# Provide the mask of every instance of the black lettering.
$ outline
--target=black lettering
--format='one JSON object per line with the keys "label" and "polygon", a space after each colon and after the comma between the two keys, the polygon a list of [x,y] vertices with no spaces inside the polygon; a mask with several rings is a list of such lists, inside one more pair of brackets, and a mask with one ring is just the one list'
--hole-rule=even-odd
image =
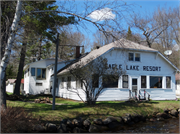
{"label": "black lettering", "polygon": [[128,68],[128,65],[126,65],[126,70],[130,70]]}
{"label": "black lettering", "polygon": [[156,71],[158,71],[158,67],[156,67]]}
{"label": "black lettering", "polygon": [[111,64],[109,64],[109,68],[111,69]]}
{"label": "black lettering", "polygon": [[161,71],[161,67],[159,67],[159,71]]}
{"label": "black lettering", "polygon": [[143,66],[143,71],[146,71],[146,66]]}
{"label": "black lettering", "polygon": [[152,71],[152,66],[149,67],[150,71]]}
{"label": "black lettering", "polygon": [[149,71],[148,68],[150,66],[147,66],[147,71]]}
{"label": "black lettering", "polygon": [[133,70],[136,70],[136,66],[133,66]]}
{"label": "black lettering", "polygon": [[132,70],[132,66],[130,66],[130,70]]}
{"label": "black lettering", "polygon": [[153,71],[155,71],[155,67],[153,65]]}
{"label": "black lettering", "polygon": [[139,66],[137,66],[137,71],[139,71]]}

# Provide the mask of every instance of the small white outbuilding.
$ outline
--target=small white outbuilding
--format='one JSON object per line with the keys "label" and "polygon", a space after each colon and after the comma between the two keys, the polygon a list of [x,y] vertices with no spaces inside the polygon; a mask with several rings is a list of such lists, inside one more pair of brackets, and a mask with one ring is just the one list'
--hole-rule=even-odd
{"label": "small white outbuilding", "polygon": [[[42,93],[45,94],[51,94],[52,84],[51,76],[54,72],[54,67],[55,59],[53,58],[48,58],[50,59],[45,59],[38,61],[30,63],[24,66],[24,90],[26,94],[34,94],[34,95]],[[58,70],[66,65],[66,62],[62,61],[59,60],[58,65]]]}
{"label": "small white outbuilding", "polygon": [[13,93],[14,92],[15,84],[16,79],[8,79],[6,82],[6,92]]}

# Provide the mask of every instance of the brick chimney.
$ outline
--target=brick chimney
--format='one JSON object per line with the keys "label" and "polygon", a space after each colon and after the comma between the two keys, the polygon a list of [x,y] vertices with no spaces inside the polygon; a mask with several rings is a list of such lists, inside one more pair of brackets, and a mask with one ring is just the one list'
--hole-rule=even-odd
{"label": "brick chimney", "polygon": [[79,58],[80,56],[80,46],[76,46],[76,58]]}

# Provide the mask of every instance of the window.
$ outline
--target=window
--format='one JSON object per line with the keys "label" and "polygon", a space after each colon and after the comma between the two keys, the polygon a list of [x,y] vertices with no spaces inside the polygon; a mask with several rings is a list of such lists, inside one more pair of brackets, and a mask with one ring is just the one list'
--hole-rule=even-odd
{"label": "window", "polygon": [[61,80],[61,88],[64,88],[64,77],[62,77]]}
{"label": "window", "polygon": [[67,77],[67,88],[71,88],[71,77],[69,77],[71,76]]}
{"label": "window", "polygon": [[141,76],[141,88],[146,88],[146,76]]}
{"label": "window", "polygon": [[46,69],[41,68],[37,68],[37,79],[46,79]]}
{"label": "window", "polygon": [[92,77],[92,84],[94,88],[98,88],[99,86],[99,75],[97,74],[93,74]]}
{"label": "window", "polygon": [[128,88],[128,75],[123,75],[122,78],[122,87],[124,88]]}
{"label": "window", "polygon": [[83,82],[82,82],[78,79],[76,79],[76,88],[83,88]]}
{"label": "window", "polygon": [[31,68],[31,76],[35,76],[35,68]]}
{"label": "window", "polygon": [[171,88],[171,78],[172,77],[168,76],[166,78],[166,88]]}
{"label": "window", "polygon": [[140,61],[140,54],[138,53],[129,53],[129,61]]}
{"label": "window", "polygon": [[112,88],[117,87],[118,87],[118,77],[117,77],[113,75],[105,75],[103,78],[103,87],[107,88],[106,87]]}
{"label": "window", "polygon": [[135,61],[140,61],[140,54],[139,53],[135,53]]}
{"label": "window", "polygon": [[134,59],[134,53],[129,53],[129,61],[133,61]]}
{"label": "window", "polygon": [[36,83],[36,86],[42,86],[42,83]]}
{"label": "window", "polygon": [[162,88],[162,77],[154,76],[150,76],[150,88]]}

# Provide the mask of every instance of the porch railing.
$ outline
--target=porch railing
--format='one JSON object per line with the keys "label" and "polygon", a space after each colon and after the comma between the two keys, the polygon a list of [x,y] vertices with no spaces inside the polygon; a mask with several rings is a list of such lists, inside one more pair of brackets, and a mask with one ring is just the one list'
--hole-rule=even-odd
{"label": "porch railing", "polygon": [[[144,92],[144,98],[146,101],[146,94],[148,94],[148,100],[150,100],[150,95],[145,89]],[[141,90],[139,90],[139,100],[140,98],[141,96],[142,98],[141,91]]]}
{"label": "porch railing", "polygon": [[131,90],[129,90],[129,100],[131,98],[131,94],[132,94]]}

